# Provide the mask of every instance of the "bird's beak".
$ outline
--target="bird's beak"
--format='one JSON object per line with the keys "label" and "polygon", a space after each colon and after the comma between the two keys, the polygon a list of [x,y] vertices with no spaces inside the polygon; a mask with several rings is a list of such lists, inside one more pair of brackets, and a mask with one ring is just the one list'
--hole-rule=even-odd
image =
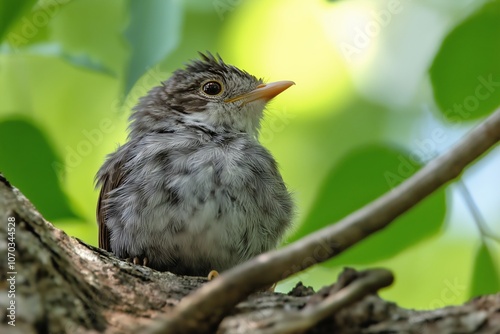
{"label": "bird's beak", "polygon": [[258,85],[255,89],[245,94],[225,100],[228,103],[242,100],[244,104],[257,100],[262,100],[267,102],[291,86],[295,84],[293,81],[278,81],[271,83]]}

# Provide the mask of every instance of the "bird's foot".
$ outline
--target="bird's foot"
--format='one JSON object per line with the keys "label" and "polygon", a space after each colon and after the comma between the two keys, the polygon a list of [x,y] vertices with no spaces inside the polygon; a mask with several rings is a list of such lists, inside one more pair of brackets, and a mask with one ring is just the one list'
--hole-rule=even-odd
{"label": "bird's foot", "polygon": [[149,266],[148,265],[149,261],[147,257],[139,256],[138,256],[131,258],[127,258],[126,261],[135,265]]}
{"label": "bird's foot", "polygon": [[135,265],[139,265],[142,264],[143,266],[147,266],[149,262],[148,258],[146,257],[142,257],[142,259],[139,257],[134,257],[133,262]]}
{"label": "bird's foot", "polygon": [[209,281],[213,280],[214,279],[219,276],[219,275],[218,271],[214,270],[211,270],[208,275],[207,277]]}

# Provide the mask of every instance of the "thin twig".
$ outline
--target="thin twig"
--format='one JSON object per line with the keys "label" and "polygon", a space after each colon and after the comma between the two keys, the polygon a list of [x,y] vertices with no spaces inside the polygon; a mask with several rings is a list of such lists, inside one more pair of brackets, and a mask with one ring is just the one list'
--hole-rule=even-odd
{"label": "thin twig", "polygon": [[359,273],[359,277],[345,287],[327,297],[320,303],[316,305],[308,305],[302,311],[288,312],[283,312],[279,317],[272,319],[273,324],[262,330],[255,330],[255,334],[279,334],[302,333],[313,327],[321,321],[343,308],[350,305],[368,295],[392,284],[394,277],[390,271],[383,269],[373,269]]}
{"label": "thin twig", "polygon": [[470,192],[461,177],[457,182],[463,197],[472,215],[474,221],[479,231],[482,238],[487,237],[496,241],[496,242],[500,242],[500,236],[496,235],[489,227],[482,215],[479,209]]}
{"label": "thin twig", "polygon": [[281,249],[266,253],[229,270],[182,300],[169,317],[158,322],[155,327],[150,329],[148,333],[196,333],[213,332],[224,317],[236,304],[255,291],[307,268],[316,263],[326,261],[375,232],[384,228],[400,215],[448,182],[460,175],[464,168],[480,156],[500,140],[500,110],[498,110],[472,131],[446,153],[436,158],[400,185],[379,198],[336,223],[311,234]]}

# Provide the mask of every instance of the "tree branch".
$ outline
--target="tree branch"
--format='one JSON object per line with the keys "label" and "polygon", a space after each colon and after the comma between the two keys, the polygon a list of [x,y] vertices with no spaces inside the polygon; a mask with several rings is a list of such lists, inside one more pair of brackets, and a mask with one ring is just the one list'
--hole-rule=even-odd
{"label": "tree branch", "polygon": [[[344,308],[362,299],[368,295],[375,293],[381,288],[389,286],[393,281],[394,277],[389,271],[382,269],[370,270],[359,273],[351,269],[346,269],[339,278],[338,282],[330,290],[324,300],[314,304],[310,301],[301,311],[279,313],[265,322],[262,330],[254,330],[253,333],[258,334],[275,334],[302,333],[314,327],[321,321]],[[347,281],[344,287],[343,281]],[[346,275],[349,278],[345,279]]]}
{"label": "tree branch", "polygon": [[152,333],[200,333],[215,330],[222,319],[235,305],[250,294],[311,266],[316,263],[326,261],[375,232],[385,227],[400,215],[411,208],[427,196],[458,176],[466,166],[483,154],[500,140],[500,110],[498,110],[480,124],[448,152],[432,161],[411,177],[397,187],[371,203],[341,220],[281,249],[263,254],[224,273],[181,301],[171,314],[160,322]]}

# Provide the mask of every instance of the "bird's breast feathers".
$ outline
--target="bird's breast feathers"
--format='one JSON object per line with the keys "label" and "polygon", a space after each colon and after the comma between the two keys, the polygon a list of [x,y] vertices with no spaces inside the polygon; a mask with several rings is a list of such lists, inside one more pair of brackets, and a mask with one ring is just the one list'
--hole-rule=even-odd
{"label": "bird's breast feathers", "polygon": [[[136,247],[139,254],[144,245],[150,248],[164,249],[166,253],[177,245],[194,244],[197,248],[210,249],[215,241],[247,256],[255,255],[274,246],[282,230],[287,227],[291,219],[292,206],[290,197],[270,153],[253,139],[237,137],[226,140],[219,139],[208,144],[200,145],[196,141],[178,138],[164,146],[146,140],[131,147],[130,158],[125,167],[134,169],[136,173],[128,175],[122,186],[115,190],[109,200],[112,209],[107,224],[114,232],[111,243],[114,250],[124,247]],[[135,240],[129,240],[132,234]]]}

